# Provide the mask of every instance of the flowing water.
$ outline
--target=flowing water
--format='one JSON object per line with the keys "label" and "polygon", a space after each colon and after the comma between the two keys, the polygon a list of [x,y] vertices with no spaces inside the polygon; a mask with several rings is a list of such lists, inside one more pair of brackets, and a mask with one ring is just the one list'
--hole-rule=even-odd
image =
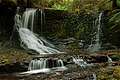
{"label": "flowing water", "polygon": [[[80,66],[83,71],[88,67],[93,66],[93,64],[89,64],[81,58],[79,56],[77,57],[72,57],[74,63]],[[92,77],[88,77],[88,80],[97,80],[95,72],[94,74],[93,72]]]}
{"label": "flowing water", "polygon": [[112,58],[111,58],[108,56],[107,55],[109,66],[110,68],[112,65]]}
{"label": "flowing water", "polygon": [[[38,35],[33,32],[34,30],[34,22],[36,22],[36,21],[35,17],[37,13],[37,9],[26,9],[26,10],[23,14],[23,15],[18,14],[20,13],[16,14],[15,19],[15,26],[14,26],[18,32],[21,40],[21,47],[23,47],[25,49],[29,50],[33,50],[39,53],[40,54],[53,54],[62,53],[56,49],[55,50],[55,46],[47,41],[46,39],[42,37],[38,37]],[[62,60],[60,59],[55,59],[57,60],[51,59],[41,58],[37,59],[39,58],[31,60],[31,63],[30,61],[28,69],[29,71],[22,73],[24,74],[28,73],[32,74],[42,72],[50,72],[51,70],[49,69],[54,68],[55,68],[55,71],[57,67],[57,70],[63,70],[67,68],[63,66],[65,65],[64,64]],[[43,21],[42,16],[43,18],[43,14],[42,10],[40,10],[41,16],[41,32],[42,34],[42,29]]]}
{"label": "flowing water", "polygon": [[102,28],[101,22],[103,13],[101,12],[95,22],[95,27],[96,31],[95,32],[95,36],[94,36],[92,40],[91,38],[91,43],[88,48],[89,51],[92,52],[99,51],[101,48],[101,43],[102,45],[100,38],[101,34],[102,36],[102,31],[101,26]]}
{"label": "flowing water", "polygon": [[[34,25],[35,19],[34,19],[36,15],[37,9],[26,9],[26,10],[23,15],[16,14],[15,19],[15,26],[19,33],[21,41],[21,47],[24,47],[22,48],[29,50],[27,49],[33,50],[39,53],[40,54],[53,54],[62,53],[56,49],[52,48],[54,47],[50,48],[52,47],[50,46],[54,46],[41,37],[37,37],[38,35],[33,32],[34,30]],[[41,15],[43,14],[41,10]],[[42,20],[41,23],[42,25]]]}
{"label": "flowing water", "polygon": [[78,65],[82,68],[84,68],[88,65],[87,64],[82,58],[76,57],[71,57],[73,58],[73,62]]}
{"label": "flowing water", "polygon": [[40,58],[39,60],[37,59],[31,60],[31,62],[30,62],[28,70],[35,70],[49,68],[53,68],[60,67],[64,67],[64,64],[62,60],[60,59],[50,59]]}
{"label": "flowing water", "polygon": [[26,9],[26,10],[23,15],[23,19],[21,20],[23,20],[22,23],[22,27],[25,28],[29,29],[29,27],[32,32],[34,27],[34,22],[35,20],[34,19],[36,14],[36,10],[38,9]]}
{"label": "flowing water", "polygon": [[[39,53],[40,54],[54,54],[61,53],[61,52],[54,48],[56,47],[50,43],[45,39],[42,37],[38,37],[38,35],[34,33],[34,22],[36,22],[35,19],[36,21],[35,17],[37,13],[36,14],[37,10],[35,9],[26,9],[26,11],[22,14],[24,15],[16,14],[15,19],[15,27],[17,30],[19,34],[21,42],[21,47],[23,47],[25,49],[29,50],[33,50]],[[26,72],[20,73],[23,74],[34,74],[43,72],[47,73],[45,72],[51,72],[51,70],[60,71],[68,69],[64,66],[64,62],[60,59],[43,58],[36,58],[32,60],[31,61],[29,64],[28,71]],[[78,58],[74,57],[73,56],[73,61],[82,68],[84,69],[88,66],[90,65],[86,63],[88,62],[85,62],[82,58],[76,57]],[[93,48],[99,48],[100,46],[100,38],[99,38],[101,28],[100,30],[100,23],[102,14],[100,14],[99,17],[99,23],[96,35],[95,38],[96,36],[96,43]],[[41,16],[41,34],[42,34],[43,18],[42,19],[43,14],[42,10],[40,10]],[[91,80],[95,80],[96,76],[97,75],[93,74],[94,79]]]}
{"label": "flowing water", "polygon": [[89,64],[83,59],[78,56],[76,57],[72,57],[74,63],[78,65],[82,68],[87,68],[85,67],[93,66],[93,64]]}

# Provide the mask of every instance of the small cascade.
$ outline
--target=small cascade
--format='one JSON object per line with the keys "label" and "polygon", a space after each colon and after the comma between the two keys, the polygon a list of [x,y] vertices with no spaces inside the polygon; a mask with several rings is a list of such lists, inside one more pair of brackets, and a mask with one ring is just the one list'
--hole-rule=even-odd
{"label": "small cascade", "polygon": [[108,56],[107,55],[109,66],[110,68],[112,65],[112,59]]}
{"label": "small cascade", "polygon": [[83,60],[85,59],[83,59],[78,56],[76,57],[77,56],[73,57],[72,55],[73,62],[81,67],[85,67],[84,68],[88,66],[93,66],[92,62],[91,64],[89,64],[85,61]]}
{"label": "small cascade", "polygon": [[57,63],[58,63],[57,66],[59,67],[63,67],[64,65],[63,61],[60,59],[59,59]]}
{"label": "small cascade", "polygon": [[[91,38],[91,43],[88,48],[88,51],[92,52],[99,51],[101,48],[101,43],[100,36],[102,35],[102,31],[101,26],[102,28],[101,22],[103,13],[101,12],[95,22],[95,27],[96,31],[95,32],[95,36],[94,36],[92,40]],[[97,27],[97,28],[96,29],[96,27]]]}
{"label": "small cascade", "polygon": [[81,58],[78,57],[80,56],[76,57],[71,57],[73,58],[73,62],[78,65],[82,68],[85,68],[87,66],[87,62],[86,62]]}
{"label": "small cascade", "polygon": [[91,80],[97,80],[96,74],[93,73],[93,79]]}
{"label": "small cascade", "polygon": [[39,58],[41,59],[37,59],[31,60],[31,61],[29,65],[28,70],[31,70],[29,71],[33,70],[46,69],[47,68],[49,69],[52,68],[50,69],[60,67],[64,67],[64,64],[62,60],[60,59],[51,59],[47,58],[49,59],[43,58]]}
{"label": "small cascade", "polygon": [[[38,35],[33,32],[34,30],[34,24],[35,20],[34,17],[35,19],[37,9],[26,9],[26,10],[23,15],[17,14],[16,13],[15,20],[15,27],[18,31],[20,36],[21,42],[21,47],[24,47],[22,48],[29,50],[27,49],[33,50],[41,54],[51,54],[62,53],[56,49],[53,48],[53,45],[48,42],[46,42],[48,41],[42,38],[43,37],[38,37]],[[41,11],[41,15],[43,14]],[[42,25],[42,20],[41,23]]]}
{"label": "small cascade", "polygon": [[47,65],[46,64],[47,59],[43,59],[43,58],[39,60],[36,60],[38,59],[32,60],[31,61],[29,65],[28,70],[33,70],[42,69],[46,68]]}
{"label": "small cascade", "polygon": [[[94,65],[93,64],[89,64],[81,58],[78,56],[76,57],[72,57],[74,63],[80,66],[83,71],[89,67]],[[98,80],[96,79],[96,75],[97,74],[93,73],[90,78],[89,76],[87,80]]]}

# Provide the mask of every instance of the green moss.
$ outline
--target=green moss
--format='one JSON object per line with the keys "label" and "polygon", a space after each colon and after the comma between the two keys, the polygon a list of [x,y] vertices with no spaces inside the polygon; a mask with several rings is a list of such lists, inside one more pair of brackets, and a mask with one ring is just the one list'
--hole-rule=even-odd
{"label": "green moss", "polygon": [[111,57],[113,61],[120,61],[120,55],[119,54],[117,55],[112,55]]}
{"label": "green moss", "polygon": [[108,68],[101,68],[99,72],[98,71],[97,80],[120,80],[120,66],[117,66],[110,69]]}

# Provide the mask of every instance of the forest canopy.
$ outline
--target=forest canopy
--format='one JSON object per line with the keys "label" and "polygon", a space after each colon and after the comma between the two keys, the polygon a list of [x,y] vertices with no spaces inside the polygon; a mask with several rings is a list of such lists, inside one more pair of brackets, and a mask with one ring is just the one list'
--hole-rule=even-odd
{"label": "forest canopy", "polygon": [[111,10],[112,8],[112,4],[111,0],[95,0],[97,1],[93,0],[40,0],[42,1],[38,0],[32,0],[32,2],[34,5],[34,6],[46,8],[51,8],[59,10],[66,10],[70,12],[72,11],[73,13],[73,11],[78,12],[83,10],[88,12],[106,10]]}

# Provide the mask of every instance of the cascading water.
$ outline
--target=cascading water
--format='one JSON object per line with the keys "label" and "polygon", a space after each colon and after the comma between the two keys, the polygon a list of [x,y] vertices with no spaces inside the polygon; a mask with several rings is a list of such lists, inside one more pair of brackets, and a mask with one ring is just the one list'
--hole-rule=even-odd
{"label": "cascading water", "polygon": [[[91,43],[88,48],[88,51],[92,52],[99,51],[101,48],[101,44],[100,35],[102,35],[102,33],[101,26],[102,28],[101,22],[103,13],[102,12],[98,15],[100,16],[96,19],[95,24],[95,29],[96,29],[95,36],[94,36],[92,40],[91,38]],[[98,28],[96,28],[96,27],[97,27]]]}
{"label": "cascading water", "polygon": [[37,9],[26,9],[26,10],[23,15],[23,19],[21,20],[23,20],[22,25],[23,28],[25,28],[29,29],[29,27],[31,31],[33,31],[34,25],[34,20],[36,12]]}
{"label": "cascading water", "polygon": [[30,64],[29,65],[28,70],[34,70],[46,68],[47,64],[46,66],[46,59],[39,59],[41,60],[34,59],[36,60],[31,60]]}
{"label": "cascading water", "polygon": [[[84,69],[90,66],[93,66],[93,64],[89,64],[81,58],[78,56],[76,57],[72,57],[74,63],[80,66],[82,70],[86,70]],[[94,72],[92,75],[92,78],[87,77],[89,78],[86,80],[98,80],[96,78],[96,74]]]}
{"label": "cascading water", "polygon": [[112,59],[108,56],[107,55],[109,66],[110,68],[112,65]]}
{"label": "cascading water", "polygon": [[64,67],[64,64],[62,60],[60,59],[52,59],[40,58],[39,60],[37,59],[31,60],[31,62],[30,62],[28,70],[36,70],[40,69],[51,68]]}
{"label": "cascading water", "polygon": [[[52,54],[61,53],[61,52],[53,48],[51,48],[51,46],[46,45],[46,43],[50,45],[53,45],[47,42],[47,41],[40,37],[39,38],[35,35],[38,35],[33,33],[34,27],[35,18],[34,20],[36,13],[37,10],[35,9],[28,9],[24,12],[23,16],[22,16],[18,14],[16,14],[15,19],[15,26],[17,29],[19,33],[21,41],[21,46],[26,49],[29,49],[34,50],[39,53],[42,54]],[[42,12],[41,13],[42,15]]]}
{"label": "cascading water", "polygon": [[78,65],[82,68],[86,68],[88,66],[93,66],[93,64],[89,64],[81,58],[78,56],[76,57],[72,57],[74,63]]}
{"label": "cascading water", "polygon": [[[33,32],[34,30],[34,23],[36,19],[35,18],[37,10],[35,9],[26,9],[26,10],[23,15],[18,14],[20,13],[16,14],[15,19],[15,26],[14,26],[17,31],[18,31],[21,41],[21,47],[24,47],[22,48],[29,50],[27,49],[34,50],[40,54],[53,54],[62,53],[56,49],[55,50],[55,46],[50,43],[45,39],[42,37],[38,37],[38,35]],[[56,69],[57,67],[57,70],[63,70],[67,68],[63,66],[65,65],[64,64],[62,60],[61,59],[53,60],[55,59],[51,59],[47,58],[49,59],[42,58],[38,59],[39,58],[35,59],[31,60],[31,61],[28,68],[29,71],[27,72],[22,73],[22,74],[31,73],[29,74],[34,73],[45,72],[49,72],[51,71],[50,68],[54,68]],[[43,24],[42,17],[43,13],[41,9],[41,28]]]}

